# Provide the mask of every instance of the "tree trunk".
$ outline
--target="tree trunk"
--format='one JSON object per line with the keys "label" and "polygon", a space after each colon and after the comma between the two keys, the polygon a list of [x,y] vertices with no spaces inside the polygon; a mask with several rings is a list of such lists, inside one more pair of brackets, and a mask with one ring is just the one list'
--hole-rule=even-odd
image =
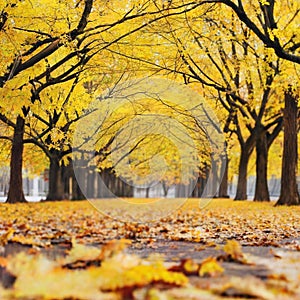
{"label": "tree trunk", "polygon": [[211,163],[212,181],[212,186],[211,195],[213,198],[217,198],[219,185],[219,178],[218,174],[219,170],[217,162],[212,156],[211,159]]}
{"label": "tree trunk", "polygon": [[12,144],[10,164],[10,178],[8,196],[6,202],[8,203],[12,203],[27,202],[24,196],[23,188],[22,175],[23,150],[24,147],[23,140],[25,128],[25,119],[19,115],[16,121],[16,126],[14,130],[13,140]]}
{"label": "tree trunk", "polygon": [[50,158],[49,179],[49,189],[47,197],[46,201],[47,200],[60,200],[64,199],[64,189],[62,177],[62,172],[61,167],[59,164],[59,160],[58,156],[54,155]]}
{"label": "tree trunk", "polygon": [[76,175],[72,176],[72,200],[81,200],[86,199],[86,198],[82,192],[79,186],[76,178],[75,176]]}
{"label": "tree trunk", "polygon": [[96,172],[93,167],[87,167],[87,187],[86,194],[87,198],[92,199],[90,198],[95,198],[95,172]]}
{"label": "tree trunk", "polygon": [[132,186],[129,184],[125,182],[123,182],[123,187],[124,193],[122,194],[126,197],[133,197],[134,195],[134,190],[133,186]]}
{"label": "tree trunk", "polygon": [[284,130],[284,137],[283,154],[282,163],[281,186],[281,190],[279,199],[275,205],[299,205],[300,201],[299,194],[297,188],[296,176],[297,176],[297,134],[297,116],[298,112],[297,105],[297,99],[292,93],[292,91],[286,91],[284,99],[285,103],[283,122]]}
{"label": "tree trunk", "polygon": [[218,195],[219,198],[229,198],[228,191],[228,158],[227,154],[224,154],[223,158],[222,156],[222,162],[221,171],[222,173],[224,169],[224,171],[223,176],[222,176],[220,185]]}
{"label": "tree trunk", "polygon": [[68,165],[63,165],[61,166],[61,170],[63,186],[64,193],[65,199],[71,199],[72,191],[72,178],[73,172],[71,160],[70,160]]}
{"label": "tree trunk", "polygon": [[104,194],[105,186],[105,182],[106,170],[102,170],[104,171],[100,171],[102,172],[98,174],[98,183],[97,198],[105,198],[105,192]]}
{"label": "tree trunk", "polygon": [[251,152],[247,151],[246,147],[243,147],[241,150],[241,154],[239,163],[239,167],[238,180],[237,189],[236,193],[235,200],[246,200],[247,198],[247,175],[248,163]]}
{"label": "tree trunk", "polygon": [[169,189],[169,187],[164,181],[160,182],[162,183],[163,193],[164,197],[167,197]]}
{"label": "tree trunk", "polygon": [[268,154],[267,132],[264,131],[264,132],[258,135],[256,142],[256,181],[255,192],[254,201],[270,201],[268,186],[267,172]]}
{"label": "tree trunk", "polygon": [[[72,199],[81,200],[86,199],[87,195],[87,171],[86,160],[85,162],[83,155],[81,158],[76,160],[76,162],[72,161],[73,171],[73,182]],[[100,183],[98,183],[98,188],[99,190]]]}
{"label": "tree trunk", "polygon": [[146,191],[145,197],[148,198],[149,198],[150,187],[146,187],[148,188],[145,188],[145,193]]}

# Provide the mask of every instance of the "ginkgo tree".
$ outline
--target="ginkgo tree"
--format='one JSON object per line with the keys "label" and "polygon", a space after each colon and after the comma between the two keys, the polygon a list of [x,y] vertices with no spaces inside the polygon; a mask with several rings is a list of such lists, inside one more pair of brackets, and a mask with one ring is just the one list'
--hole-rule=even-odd
{"label": "ginkgo tree", "polygon": [[[15,113],[15,120],[8,120],[14,124],[15,133],[12,144],[11,167],[11,187],[8,198],[8,202],[26,201],[22,192],[22,180],[21,176],[23,143],[25,120],[29,113],[32,105],[41,100],[40,93],[46,89],[51,89],[54,85],[63,83],[75,79],[78,74],[82,73],[88,64],[93,65],[93,60],[104,50],[112,45],[118,43],[129,35],[142,29],[159,19],[165,16],[160,14],[163,10],[166,14],[181,14],[201,4],[195,3],[191,5],[183,3],[171,9],[164,7],[158,8],[150,1],[137,1],[123,2],[97,1],[89,0],[76,2],[72,1],[67,2],[55,1],[50,4],[41,0],[32,2],[22,1],[7,1],[1,5],[1,36],[2,44],[6,46],[1,48],[1,57],[2,61],[0,79],[1,95],[5,110]],[[6,121],[4,111],[2,121]]]}
{"label": "ginkgo tree", "polygon": [[[27,119],[25,131],[24,143],[32,143],[41,149],[49,160],[49,188],[47,200],[62,200],[66,195],[66,191],[64,191],[64,185],[63,174],[66,167],[70,169],[73,148],[72,147],[72,135],[77,122],[83,118],[88,118],[93,111],[88,109],[89,102],[94,98],[93,93],[101,93],[96,91],[106,86],[103,82],[108,82],[116,80],[112,74],[107,80],[108,74],[102,74],[93,72],[94,76],[98,76],[97,80],[93,83],[84,81],[86,77],[77,76],[74,80],[53,87],[51,91],[45,90],[39,94],[42,100],[31,107],[31,112]],[[105,64],[111,64],[107,56],[105,62],[102,62],[102,69],[105,69]],[[72,185],[77,185],[74,180]],[[76,197],[74,191],[72,197]]]}
{"label": "ginkgo tree", "polygon": [[[152,47],[156,56],[145,55],[145,51],[141,52],[137,51],[131,58],[141,61],[166,73],[171,72],[182,75],[186,83],[195,88],[195,82],[201,83],[202,87],[198,89],[210,103],[216,102],[217,112],[220,108],[219,102],[223,107],[220,117],[226,113],[227,117],[223,120],[224,131],[233,133],[237,136],[241,146],[241,154],[238,186],[236,199],[246,199],[247,173],[248,160],[256,144],[259,153],[261,151],[260,137],[264,135],[269,137],[269,147],[281,128],[281,116],[276,113],[276,108],[273,107],[274,117],[266,114],[266,110],[271,111],[267,104],[272,90],[275,85],[274,79],[278,72],[279,65],[277,61],[271,62],[267,52],[263,48],[255,50],[244,27],[237,23],[227,20],[223,20],[222,14],[217,12],[214,7],[207,9],[201,7],[200,11],[193,12],[180,18],[167,18],[162,21],[159,26],[153,26],[139,39],[147,39],[143,47],[147,49],[147,43],[160,41],[157,45]],[[268,200],[267,181],[267,174],[262,172],[267,167],[267,159],[262,160],[259,154],[257,163],[258,169],[258,181],[256,200]],[[211,28],[218,23],[218,28],[213,32]],[[253,60],[256,64],[256,68],[252,68]],[[137,44],[141,45],[142,41],[137,40]],[[233,35],[233,29],[239,32]],[[120,55],[127,55],[119,50]],[[167,47],[168,54],[164,55]],[[276,107],[276,102],[271,105]],[[264,152],[265,157],[268,152]]]}
{"label": "ginkgo tree", "polygon": [[[194,105],[192,98],[197,96],[196,92],[183,89],[183,85],[168,81],[162,78],[142,79],[115,86],[114,94],[95,101],[91,107],[93,111],[89,117],[81,120],[76,130],[73,155],[77,152],[94,154],[90,163],[96,165],[100,170],[112,168],[117,176],[134,186],[147,188],[158,182],[162,182],[167,186],[183,184],[191,184],[198,176],[201,168],[210,163],[210,153],[214,152],[216,155],[223,150],[222,141],[212,129],[211,121],[207,115],[209,108],[201,109],[203,100]],[[213,115],[209,116],[213,119]]]}
{"label": "ginkgo tree", "polygon": [[224,5],[230,7],[235,14],[258,38],[266,47],[272,49],[279,58],[298,64],[300,64],[300,56],[299,51],[300,47],[298,26],[299,22],[299,3],[286,0],[284,1],[267,0],[245,1],[241,0],[237,1],[225,0],[211,0],[210,3],[219,3]]}
{"label": "ginkgo tree", "polygon": [[[22,188],[22,163],[24,128],[25,128],[25,119],[29,113],[31,105],[39,99],[39,92],[47,87],[62,81],[71,79],[74,74],[70,75],[76,66],[81,66],[83,58],[78,56],[76,47],[73,47],[73,55],[68,55],[65,50],[65,57],[60,61],[55,60],[52,67],[51,67],[47,58],[57,51],[65,47],[67,41],[74,41],[77,36],[82,33],[87,24],[87,20],[92,8],[92,1],[87,1],[83,4],[76,5],[77,9],[73,9],[73,15],[68,14],[65,16],[68,9],[58,2],[54,3],[45,10],[45,3],[34,3],[36,7],[32,7],[33,3],[23,2],[8,1],[1,7],[2,13],[1,39],[6,46],[1,48],[1,53],[3,62],[1,71],[0,92],[3,99],[2,110],[4,105],[9,112],[15,112],[16,118],[15,124],[13,124],[14,130],[14,134],[12,143],[10,173],[10,187],[7,202],[24,202],[25,200]],[[73,59],[74,66],[70,64],[57,76],[49,74],[58,68],[66,61],[71,60],[76,55],[76,63]],[[57,16],[58,11],[66,17],[62,19]],[[2,121],[6,121],[5,112],[3,114]],[[58,17],[52,18],[51,13]]]}
{"label": "ginkgo tree", "polygon": [[[231,8],[237,18],[243,22],[248,29],[256,35],[258,42],[262,42],[268,49],[272,49],[276,56],[286,61],[289,66],[287,69],[293,70],[299,68],[300,62],[300,38],[298,25],[300,21],[299,11],[300,5],[298,1],[278,1],[272,0],[264,1],[260,0],[256,1],[240,1],[220,0],[216,1],[212,0],[211,3],[220,3]],[[286,75],[284,95],[284,125],[285,131],[284,140],[281,181],[281,193],[277,204],[300,205],[300,199],[297,187],[296,175],[297,173],[297,117],[298,111],[297,107],[299,94],[299,80],[290,80],[287,72]]]}
{"label": "ginkgo tree", "polygon": [[[266,115],[266,111],[271,111],[268,103],[277,71],[277,62],[270,66],[264,53],[260,53],[251,49],[249,38],[247,43],[243,41],[246,37],[242,27],[239,28],[239,24],[232,24],[227,21],[223,24],[222,20],[210,21],[208,16],[205,20],[205,27],[212,22],[219,22],[219,35],[206,44],[205,39],[210,33],[205,34],[197,25],[189,24],[191,35],[199,49],[187,48],[177,36],[177,47],[182,47],[186,50],[182,54],[182,59],[192,77],[205,85],[208,90],[212,84],[216,101],[220,102],[227,112],[227,118],[224,123],[224,131],[235,134],[241,147],[239,164],[237,192],[235,198],[239,200],[247,198],[247,167],[250,156],[255,146],[258,154],[256,162],[257,166],[257,182],[254,200],[269,200],[267,181],[267,152],[262,151],[267,143],[261,143],[262,137],[268,137],[268,148],[281,129],[281,117],[275,114],[276,117]],[[196,60],[197,52],[206,53],[206,59]],[[239,33],[230,37],[230,32],[234,27]],[[255,60],[256,68],[251,67]]]}
{"label": "ginkgo tree", "polygon": [[[159,27],[152,26],[148,32],[148,37],[150,41],[153,35],[157,37],[151,40],[157,42],[151,49],[154,55],[150,56],[138,50],[131,57],[136,60],[157,68],[168,74],[172,72],[183,76],[187,83],[197,80],[208,89],[212,87],[227,100],[231,100],[231,104],[227,106],[229,115],[228,119],[234,128],[238,110],[240,115],[239,120],[244,119],[246,127],[250,125],[248,121],[254,118],[256,123],[251,138],[246,144],[245,155],[249,157],[257,140],[256,147],[258,155],[257,167],[258,177],[264,173],[263,180],[258,180],[257,190],[267,190],[266,159],[262,157],[266,155],[266,143],[263,138],[257,139],[257,134],[262,128],[262,117],[269,120],[263,127],[268,130],[273,129],[272,134],[268,133],[269,140],[267,148],[279,132],[282,125],[282,119],[280,115],[281,103],[272,102],[273,109],[266,107],[270,96],[283,99],[291,84],[297,86],[297,65],[288,62],[274,50],[274,43],[270,46],[259,41],[255,32],[235,18],[230,9],[220,10],[221,5],[212,5],[216,2],[228,3],[232,1],[209,1],[210,6],[201,6],[200,9],[180,17],[170,17],[163,19]],[[278,26],[288,28],[289,38],[284,37],[284,42],[294,45],[293,51],[297,51],[297,31],[295,31],[298,17],[297,11],[297,4],[289,6],[286,2],[282,2],[275,10],[276,14],[283,10],[289,13],[279,21]],[[256,2],[245,5],[251,14],[255,15],[258,19],[259,26],[264,27],[263,31],[272,38],[277,31],[268,29],[269,21],[274,10],[274,4],[262,3]],[[286,195],[280,198],[288,199],[290,191],[296,194],[295,175],[283,173],[282,178],[291,179],[293,188],[286,182],[282,182],[282,193]],[[247,169],[244,165],[239,172],[243,187],[236,198],[243,200],[246,196],[246,183]],[[145,46],[149,43],[146,34],[141,37],[137,37],[136,48],[142,48],[141,44]],[[295,169],[295,155],[283,154],[289,166]],[[261,200],[269,198],[267,192],[260,195],[256,193],[256,198]],[[295,146],[295,134],[286,139]],[[117,49],[115,51],[128,57],[128,54]],[[140,41],[146,37],[146,41],[144,44]],[[244,62],[241,56],[249,58]],[[244,98],[254,103],[250,105]],[[220,55],[217,62],[215,54]],[[257,64],[257,68],[253,68],[253,63]],[[228,17],[224,19],[224,11]],[[258,96],[262,88],[263,94]],[[287,132],[288,124],[284,124]],[[238,5],[242,7],[241,1],[240,0]],[[201,47],[195,51],[197,45]],[[188,36],[190,31],[193,36]],[[295,114],[297,109],[293,108]],[[256,13],[261,11],[261,15]],[[245,133],[244,128],[241,133]],[[211,71],[215,68],[216,72]],[[264,182],[263,186],[259,183]],[[186,24],[185,28],[182,24]]]}
{"label": "ginkgo tree", "polygon": [[[153,182],[163,182],[168,186],[175,185],[180,183],[187,184],[198,174],[198,170],[201,166],[201,162],[209,150],[208,142],[205,135],[193,120],[192,116],[184,116],[183,110],[180,114],[179,107],[175,112],[172,104],[168,106],[164,104],[150,99],[135,104],[133,109],[127,105],[124,110],[126,117],[123,122],[119,122],[117,128],[107,125],[107,128],[118,134],[122,131],[122,137],[115,142],[111,151],[111,155],[106,158],[101,165],[109,164],[113,167],[116,173],[138,185],[149,184]],[[131,168],[128,168],[128,160],[130,163]],[[119,115],[118,110],[114,114]],[[181,148],[184,143],[184,149]],[[127,141],[128,145],[123,141]]]}

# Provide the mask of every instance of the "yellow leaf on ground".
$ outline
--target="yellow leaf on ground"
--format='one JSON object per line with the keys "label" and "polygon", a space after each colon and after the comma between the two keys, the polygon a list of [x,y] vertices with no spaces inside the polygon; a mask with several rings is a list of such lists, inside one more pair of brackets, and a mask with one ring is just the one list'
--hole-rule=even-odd
{"label": "yellow leaf on ground", "polygon": [[240,243],[235,240],[228,240],[224,246],[223,249],[226,254],[230,255],[231,258],[235,260],[239,260],[239,259],[243,258],[244,255],[242,251],[242,247],[241,247]]}
{"label": "yellow leaf on ground", "polygon": [[217,262],[216,258],[210,257],[209,257],[203,261],[202,262],[200,266],[199,272],[199,276],[207,276],[212,277],[217,276],[223,273],[224,271],[223,267]]}
{"label": "yellow leaf on ground", "polygon": [[122,239],[118,240],[112,240],[110,241],[105,245],[101,248],[101,252],[99,258],[102,260],[106,258],[110,257],[117,253],[121,252],[128,247],[131,243],[131,241],[127,239]]}
{"label": "yellow leaf on ground", "polygon": [[68,255],[64,260],[64,264],[67,264],[75,262],[79,260],[85,261],[97,259],[101,253],[101,249],[95,247],[91,247],[77,243],[75,239],[72,239],[72,247],[68,254]]}
{"label": "yellow leaf on ground", "polygon": [[7,263],[7,259],[5,258],[0,256],[0,267],[4,267],[2,268],[6,267]]}
{"label": "yellow leaf on ground", "polygon": [[13,228],[11,228],[7,230],[7,232],[0,236],[0,246],[5,246],[10,238],[11,238],[15,231]]}

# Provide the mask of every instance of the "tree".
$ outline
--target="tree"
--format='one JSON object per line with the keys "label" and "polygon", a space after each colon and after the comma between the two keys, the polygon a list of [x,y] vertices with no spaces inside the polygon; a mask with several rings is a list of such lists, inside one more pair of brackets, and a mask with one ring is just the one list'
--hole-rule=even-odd
{"label": "tree", "polygon": [[[199,126],[190,111],[179,105],[177,97],[184,97],[180,88],[173,86],[169,87],[163,79],[157,79],[151,82],[140,80],[115,87],[115,95],[111,95],[111,99],[104,99],[94,105],[100,106],[98,110],[87,119],[83,119],[77,129],[75,141],[76,149],[90,153],[95,153],[92,163],[101,169],[113,169],[116,175],[132,185],[147,188],[153,184],[163,181],[165,185],[188,184],[192,181],[198,172],[199,162],[204,157],[206,152],[210,151],[205,130]],[[187,98],[191,100],[191,94],[185,93]],[[157,81],[161,83],[153,89]],[[207,124],[207,131],[211,125]],[[98,120],[92,123],[91,120]]]}
{"label": "tree", "polygon": [[[247,184],[247,167],[250,155],[257,143],[258,154],[262,152],[259,141],[263,135],[267,135],[269,139],[269,147],[278,134],[281,127],[281,117],[273,112],[277,116],[273,120],[265,111],[271,111],[267,104],[275,85],[275,78],[279,72],[279,62],[271,56],[264,48],[255,47],[253,38],[245,27],[237,22],[224,21],[223,14],[219,16],[216,10],[196,12],[186,16],[179,24],[177,20],[167,18],[162,21],[164,25],[160,24],[160,28],[151,28],[151,35],[157,34],[163,47],[157,46],[154,52],[160,53],[162,58],[167,44],[169,55],[162,59],[153,61],[137,53],[131,58],[153,65],[165,72],[173,72],[183,76],[187,84],[198,82],[202,85],[202,94],[222,104],[228,117],[224,121],[224,132],[233,132],[237,137],[241,147],[241,156],[239,166],[239,177],[236,198],[240,200],[247,198],[246,188]],[[256,196],[257,200],[268,200],[267,181],[267,172],[261,173],[259,167],[266,169],[267,160],[265,152],[264,161],[259,154],[258,181]],[[254,60],[256,67],[252,68]],[[120,55],[124,54],[119,50]]]}
{"label": "tree", "polygon": [[[158,29],[154,28],[151,33],[159,35],[165,42],[163,46],[168,48],[169,55],[163,59],[151,61],[146,57],[135,54],[135,59],[154,65],[167,73],[173,72],[183,75],[187,83],[197,80],[207,88],[212,87],[221,93],[226,93],[233,103],[230,108],[232,114],[238,109],[245,118],[243,110],[252,118],[253,113],[251,105],[245,110],[244,106],[251,93],[256,92],[257,88],[252,89],[251,84],[262,81],[253,79],[244,90],[240,84],[243,94],[247,89],[250,93],[243,96],[236,93],[238,87],[235,83],[236,79],[245,80],[245,70],[253,70],[253,61],[257,61],[257,65],[263,68],[256,70],[259,79],[260,74],[268,75],[269,79],[261,83],[264,91],[264,95],[254,97],[255,101],[261,99],[260,107],[262,111],[253,118],[257,120],[253,131],[254,137],[248,147],[251,151],[244,151],[246,158],[241,155],[241,161],[244,166],[239,173],[241,190],[237,194],[237,199],[243,199],[247,196],[245,190],[247,173],[245,165],[255,146],[259,152],[257,166],[258,174],[256,200],[268,199],[266,167],[266,151],[259,150],[263,144],[258,140],[262,138],[261,131],[264,127],[270,131],[267,135],[270,142],[266,144],[270,146],[282,126],[282,118],[274,111],[274,117],[278,117],[275,123],[271,120],[272,127],[262,125],[260,120],[262,116],[268,120],[267,114],[263,114],[270,93],[274,95],[274,88],[280,86],[281,91],[286,88],[291,79],[297,84],[296,66],[276,57],[276,53],[258,40],[254,34],[244,25],[240,26],[233,17],[233,26],[228,19],[224,20],[223,16],[225,12],[229,16],[228,11],[207,10],[207,14],[202,12],[197,15],[186,15],[186,19],[177,26],[178,20],[171,19]],[[226,47],[223,57],[228,63],[227,69],[222,69],[222,62],[212,60],[210,64],[205,65],[205,56],[218,54],[218,49],[212,50],[212,46],[218,40],[221,35],[225,41],[223,45],[228,45],[235,41],[235,49],[241,48],[250,52],[248,64],[243,65],[239,59],[239,52],[236,57]],[[280,26],[288,29],[287,37],[282,34],[283,40],[292,44],[297,40],[297,36],[294,19],[298,18],[297,5],[286,6],[287,2],[281,2],[278,11],[288,11],[287,15],[280,19]],[[194,52],[193,45],[199,42],[209,46],[202,47],[202,51],[197,50],[197,56],[192,57]],[[268,31],[263,23],[269,20],[262,12],[258,17],[259,22],[266,32]],[[216,77],[216,73],[226,74],[230,71],[228,80],[222,85],[222,76]],[[194,38],[189,38],[187,32],[196,26],[196,34]],[[260,10],[259,4],[256,8],[249,9],[249,13],[255,13]],[[278,77],[275,82],[268,69]],[[170,58],[173,53],[176,58],[172,65]],[[182,26],[183,22],[188,23],[188,29]],[[235,72],[239,68],[244,68],[244,72]],[[172,45],[176,45],[177,51],[172,51]],[[210,72],[215,65],[217,72]],[[187,63],[187,71],[182,65]],[[252,79],[246,74],[247,81]],[[180,59],[184,56],[185,62]],[[223,33],[225,27],[227,32]],[[277,104],[279,110],[281,105]],[[256,102],[254,107],[258,107]],[[242,133],[246,133],[243,128]],[[261,159],[263,154],[265,159]]]}
{"label": "tree", "polygon": [[[32,28],[30,14],[38,12],[30,7],[26,7],[27,3],[7,3],[2,10],[2,21],[0,34],[10,41],[8,44],[12,47],[10,57],[5,56],[8,61],[12,61],[11,64],[6,64],[1,71],[0,82],[1,94],[9,98],[13,97],[13,92],[19,94],[24,100],[20,101],[19,108],[15,110],[17,114],[16,121],[14,128],[15,132],[12,141],[10,179],[10,185],[7,202],[12,203],[26,201],[23,193],[22,180],[23,142],[25,126],[25,120],[30,110],[30,105],[34,103],[39,97],[39,92],[46,87],[66,79],[71,70],[60,77],[52,78],[50,74],[51,68],[48,63],[47,58],[64,45],[62,37],[68,37],[69,41],[74,41],[76,37],[82,33],[87,24],[87,20],[92,8],[93,0],[87,0],[84,5],[82,13],[78,23],[74,29],[60,36],[54,36],[59,33],[54,31],[64,22],[56,22],[56,27],[52,23],[49,29],[49,24],[42,18],[40,19],[42,24],[35,24],[38,28]],[[26,72],[36,66],[45,60],[46,62],[46,71],[39,75],[34,74],[33,76]],[[39,12],[43,15],[42,3],[35,3]],[[28,22],[25,23],[17,18],[22,14]],[[14,42],[12,44],[10,40],[13,36],[16,39],[19,50]],[[29,12],[29,16],[24,16],[24,11]],[[60,5],[56,2],[53,7],[55,8]],[[39,91],[35,84],[40,83]],[[45,79],[45,83],[40,84],[42,79]],[[66,17],[62,20],[67,21]]]}
{"label": "tree", "polygon": [[[41,0],[33,2],[7,2],[1,9],[1,37],[7,47],[1,53],[5,64],[1,65],[0,81],[1,95],[8,103],[12,103],[16,116],[24,119],[28,116],[31,106],[40,100],[40,93],[44,90],[73,79],[85,69],[81,66],[87,66],[99,54],[128,36],[140,30],[159,19],[164,17],[163,13],[174,15],[190,10],[189,4],[183,4],[173,9],[162,8],[158,10],[149,0],[142,3],[133,1],[132,6],[128,6],[126,2],[118,5],[116,10],[114,3],[89,0],[75,2],[71,1],[67,2],[55,1],[50,4]],[[15,198],[10,198],[9,202],[16,202],[23,198],[22,186],[13,186],[15,190]],[[16,173],[10,173],[14,182],[13,176],[20,176],[22,165],[19,163],[15,168]],[[18,151],[13,155],[14,159],[11,163],[22,162],[22,159],[15,159],[22,156],[22,151]],[[18,101],[8,101],[13,98],[19,96]],[[119,25],[127,23],[123,28]],[[45,5],[48,9],[45,15]],[[14,152],[16,147],[11,147]],[[113,31],[118,28],[117,32]]]}
{"label": "tree", "polygon": [[[299,2],[294,2],[269,0],[271,1],[258,1],[253,8],[253,2],[247,4],[240,0],[237,4],[229,0],[223,0],[219,1],[210,1],[216,3],[222,3],[231,8],[239,19],[251,30],[266,47],[272,49],[278,57],[295,64],[300,64],[300,56],[299,52],[300,46],[300,38],[297,27],[300,21],[299,10]],[[290,83],[286,82],[285,100],[284,119],[285,131],[282,167],[282,172],[281,176],[283,181],[280,196],[277,205],[288,204],[295,204],[300,205],[299,195],[296,183],[295,161],[297,161],[297,140],[294,129],[297,125],[297,120],[294,116],[297,112],[297,108],[295,96],[292,96],[288,86]],[[288,117],[291,117],[288,124]],[[286,156],[288,153],[290,156]]]}
{"label": "tree", "polygon": [[[211,3],[221,3],[231,8],[239,19],[251,30],[266,47],[272,49],[279,58],[298,64],[300,64],[300,56],[297,52],[300,47],[300,38],[298,33],[297,35],[297,24],[299,24],[299,3],[290,3],[290,1],[285,0],[280,2],[273,0],[266,1],[260,0],[251,2],[239,0],[237,5],[234,1],[226,0],[212,0]],[[281,15],[283,11],[285,15]]]}
{"label": "tree", "polygon": [[[12,145],[10,165],[10,185],[8,193],[7,202],[9,203],[22,202],[26,202],[24,195],[22,185],[23,187],[22,178],[22,167],[23,157],[22,159],[24,145],[23,143],[25,120],[20,114],[17,118],[15,127],[14,132]],[[15,200],[18,199],[18,201]]]}

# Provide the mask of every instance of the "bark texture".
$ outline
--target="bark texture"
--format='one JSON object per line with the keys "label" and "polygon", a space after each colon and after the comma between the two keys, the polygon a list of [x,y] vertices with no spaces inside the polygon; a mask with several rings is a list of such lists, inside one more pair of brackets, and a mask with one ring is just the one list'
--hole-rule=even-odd
{"label": "bark texture", "polygon": [[222,159],[222,165],[221,169],[224,170],[223,176],[222,176],[218,194],[219,198],[229,198],[228,191],[228,162],[229,164],[228,158],[226,153]]}
{"label": "bark texture", "polygon": [[12,146],[11,152],[10,167],[10,178],[8,196],[6,202],[8,203],[12,203],[27,202],[25,198],[23,190],[22,173],[23,153],[24,145],[23,141],[25,126],[25,119],[19,115],[16,121],[16,125],[14,131]]}
{"label": "bark texture", "polygon": [[241,154],[239,164],[238,178],[237,189],[236,193],[235,200],[247,200],[247,173],[249,158],[253,149],[244,146],[241,151]]}
{"label": "bark texture", "polygon": [[281,185],[281,189],[280,196],[276,204],[277,205],[300,205],[300,200],[298,191],[296,178],[297,174],[297,161],[298,157],[297,140],[297,114],[298,116],[297,101],[298,99],[293,95],[292,91],[288,90],[285,94],[285,103],[283,123],[284,129],[284,142],[283,151],[282,168]]}
{"label": "bark texture", "polygon": [[64,199],[64,187],[62,177],[62,169],[59,163],[59,158],[54,155],[50,157],[49,180],[49,189],[47,197],[46,201],[47,200],[60,200]]}
{"label": "bark texture", "polygon": [[256,181],[255,192],[254,201],[270,201],[269,191],[268,186],[267,173],[268,151],[267,134],[266,132],[262,132],[258,137],[256,143]]}

